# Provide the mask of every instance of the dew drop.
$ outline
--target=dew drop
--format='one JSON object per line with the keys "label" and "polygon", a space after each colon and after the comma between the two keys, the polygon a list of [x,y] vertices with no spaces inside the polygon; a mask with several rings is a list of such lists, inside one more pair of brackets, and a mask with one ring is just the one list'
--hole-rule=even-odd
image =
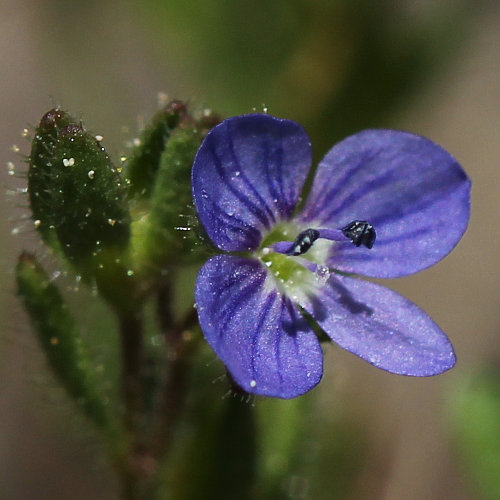
{"label": "dew drop", "polygon": [[33,223],[35,228],[41,227],[40,226],[42,222],[41,221],[41,220],[38,219],[33,222],[35,223]]}
{"label": "dew drop", "polygon": [[103,136],[101,135],[96,135],[95,138],[98,142],[101,142],[103,140]]}
{"label": "dew drop", "polygon": [[327,266],[317,265],[315,272],[315,276],[317,281],[322,285],[323,285],[327,282],[330,277],[330,271],[328,267]]}
{"label": "dew drop", "polygon": [[89,170],[87,176],[88,174],[89,179],[94,179],[95,175],[95,171],[93,170]]}
{"label": "dew drop", "polygon": [[114,219],[109,218],[107,221],[110,226],[114,226],[115,225],[117,221]]}
{"label": "dew drop", "polygon": [[67,167],[74,166],[75,162],[75,160],[72,156],[72,158],[63,158],[62,160],[63,166]]}
{"label": "dew drop", "polygon": [[22,137],[24,138],[28,137],[29,134],[29,130],[26,128],[24,128],[21,134]]}
{"label": "dew drop", "polygon": [[256,380],[255,380],[251,380],[250,383],[250,387],[254,388],[255,386],[256,388],[257,382]]}

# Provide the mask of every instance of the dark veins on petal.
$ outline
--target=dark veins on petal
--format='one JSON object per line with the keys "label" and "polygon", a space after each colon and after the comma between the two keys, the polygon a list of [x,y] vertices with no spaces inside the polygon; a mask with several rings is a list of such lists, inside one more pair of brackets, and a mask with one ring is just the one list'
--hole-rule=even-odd
{"label": "dark veins on petal", "polygon": [[[289,216],[289,207],[293,205],[291,197],[284,192],[285,186],[283,180],[283,173],[282,169],[283,159],[283,149],[281,145],[273,149],[270,144],[269,140],[266,137],[264,144],[264,161],[267,185],[269,186],[271,196],[276,200],[278,210],[282,216]],[[270,164],[276,165],[276,171],[272,173],[269,168]],[[271,157],[272,152],[274,152],[274,156]]]}
{"label": "dark veins on petal", "polygon": [[[265,273],[258,273],[260,274],[250,275],[248,280],[248,284],[244,285],[237,293],[231,293],[231,298],[224,306],[220,313],[221,323],[219,327],[219,341],[225,335],[227,327],[234,315],[237,309],[241,307],[252,298],[257,291],[263,284],[266,278]],[[235,276],[234,275],[230,280],[227,281],[226,288],[231,290],[240,277]]]}
{"label": "dark veins on petal", "polygon": [[269,229],[270,223],[265,213],[251,200],[240,191],[236,189],[222,166],[221,161],[215,150],[215,144],[209,144],[209,149],[213,159],[216,171],[221,180],[225,185],[228,191],[244,205],[248,208],[249,212],[253,214],[265,228]]}
{"label": "dark veins on petal", "polygon": [[[346,170],[341,178],[339,178],[331,189],[322,191],[320,199],[314,205],[314,212],[321,215],[323,220],[327,220],[335,213],[345,207],[344,206],[359,200],[363,193],[368,194],[373,188],[370,180],[362,185],[356,184],[348,195],[346,189],[347,181],[352,178],[352,172],[362,168],[380,153],[376,151],[366,152],[364,156],[360,157],[355,167]],[[334,208],[331,205],[331,199],[338,194],[340,188],[347,196],[339,207],[337,204]]]}
{"label": "dark veins on petal", "polygon": [[[374,311],[364,303],[357,300],[352,296],[351,292],[338,281],[334,279],[330,279],[328,282],[328,286],[322,287],[322,293],[341,305],[345,309],[347,314],[358,315],[372,316]],[[315,295],[308,295],[313,309],[312,316],[318,323],[326,320],[330,313]]]}
{"label": "dark veins on petal", "polygon": [[[253,226],[235,215],[229,215],[214,202],[210,200],[205,202],[205,204],[210,206],[209,212],[215,215],[224,222],[224,225],[235,233],[239,233],[244,232],[247,236],[247,241],[252,242],[256,245],[260,242],[261,236],[260,232]],[[229,240],[232,238],[228,237],[226,238]]]}
{"label": "dark veins on petal", "polygon": [[232,135],[230,130],[230,126],[228,125],[227,129],[227,134],[228,144],[232,159],[235,165],[240,173],[239,177],[241,180],[252,194],[260,203],[264,209],[267,214],[265,223],[265,227],[269,229],[271,222],[275,222],[275,217],[273,212],[267,204],[265,200],[251,182],[246,175],[236,154],[234,148],[234,143]]}
{"label": "dark veins on petal", "polygon": [[[277,297],[277,292],[273,291],[268,296],[265,303],[260,312],[260,316],[252,336],[252,349],[251,366],[252,376],[254,380],[257,379],[255,363],[258,357],[259,336],[267,333],[263,327],[266,321],[267,316],[271,312]],[[279,366],[278,374],[280,381],[280,385],[282,385],[281,368]],[[277,347],[274,352],[280,352]],[[279,342],[279,336],[277,336],[277,342]],[[278,357],[278,364],[279,362],[279,355]]]}

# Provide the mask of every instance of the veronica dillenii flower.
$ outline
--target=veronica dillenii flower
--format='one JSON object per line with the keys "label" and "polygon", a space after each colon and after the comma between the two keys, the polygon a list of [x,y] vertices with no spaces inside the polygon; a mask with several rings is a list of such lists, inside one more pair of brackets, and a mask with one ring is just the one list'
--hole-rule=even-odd
{"label": "veronica dillenii flower", "polygon": [[354,134],[333,147],[319,164],[307,199],[302,203],[301,196],[311,163],[311,144],[304,130],[296,123],[260,113],[229,118],[214,128],[206,137],[196,155],[192,171],[192,188],[198,216],[212,242],[224,253],[210,258],[199,272],[195,292],[199,321],[205,338],[241,388],[250,393],[289,399],[307,392],[320,381],[323,371],[322,351],[313,323],[338,345],[387,372],[415,376],[428,376],[442,373],[456,364],[453,348],[445,334],[419,307],[393,291],[353,275],[377,278],[393,278],[409,275],[431,266],[448,254],[460,239],[468,224],[470,181],[453,156],[426,138],[405,132],[389,130],[369,130]]}

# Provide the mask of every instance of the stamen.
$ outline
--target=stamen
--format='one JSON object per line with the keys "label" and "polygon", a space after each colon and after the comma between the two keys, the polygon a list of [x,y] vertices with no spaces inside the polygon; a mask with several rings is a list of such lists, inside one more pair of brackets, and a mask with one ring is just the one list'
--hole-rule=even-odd
{"label": "stamen", "polygon": [[306,229],[298,234],[290,249],[287,254],[295,256],[301,255],[305,253],[310,249],[314,242],[318,239],[320,235],[319,231],[312,229]]}
{"label": "stamen", "polygon": [[355,220],[350,223],[343,228],[341,230],[345,237],[346,237],[357,247],[363,245],[369,249],[371,249],[376,239],[376,233],[374,228],[371,224],[366,221],[359,220]]}
{"label": "stamen", "polygon": [[371,250],[376,240],[376,233],[374,228],[369,222],[360,220],[354,220],[344,227],[340,229],[333,229],[325,228],[315,229],[309,228],[304,230],[299,233],[293,242],[287,241],[280,241],[262,250],[267,252],[272,251],[286,255],[295,256],[299,256],[305,254],[313,245],[316,240],[323,239],[341,243],[346,242],[346,238],[357,247],[364,246]]}

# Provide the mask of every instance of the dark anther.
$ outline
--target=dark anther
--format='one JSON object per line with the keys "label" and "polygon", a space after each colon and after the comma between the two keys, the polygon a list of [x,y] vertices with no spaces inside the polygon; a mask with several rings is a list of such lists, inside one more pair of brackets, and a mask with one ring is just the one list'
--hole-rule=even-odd
{"label": "dark anther", "polygon": [[376,233],[374,227],[366,221],[356,220],[350,223],[341,229],[344,235],[357,247],[363,245],[370,249],[372,248],[374,243],[376,239]]}
{"label": "dark anther", "polygon": [[308,251],[316,240],[319,238],[319,231],[312,229],[306,229],[298,234],[288,254],[296,256],[301,255]]}

